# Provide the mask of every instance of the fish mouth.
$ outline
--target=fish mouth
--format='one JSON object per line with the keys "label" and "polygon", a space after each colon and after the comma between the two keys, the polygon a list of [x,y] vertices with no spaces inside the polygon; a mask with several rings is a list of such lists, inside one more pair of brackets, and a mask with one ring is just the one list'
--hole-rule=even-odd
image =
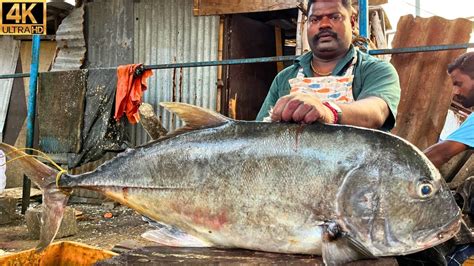
{"label": "fish mouth", "polygon": [[426,239],[430,239],[426,242],[424,241],[420,243],[419,244],[422,250],[435,246],[444,242],[450,239],[456,235],[460,229],[461,225],[462,218],[461,213],[462,212],[458,211],[457,215],[447,224],[441,228],[440,232],[434,234]]}

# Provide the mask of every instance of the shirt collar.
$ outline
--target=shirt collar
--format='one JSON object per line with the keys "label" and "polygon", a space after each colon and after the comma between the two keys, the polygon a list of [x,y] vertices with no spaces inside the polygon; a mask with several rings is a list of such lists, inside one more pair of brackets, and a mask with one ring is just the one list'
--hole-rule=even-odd
{"label": "shirt collar", "polygon": [[[348,51],[347,52],[344,56],[344,57],[340,59],[335,68],[333,72],[333,75],[335,75],[339,76],[344,74],[344,71],[354,57],[356,52],[356,50],[352,44],[351,44]],[[298,66],[299,69],[299,67],[303,67],[303,71],[306,77],[313,77],[313,73],[311,69],[310,62],[312,59],[312,52],[310,51],[306,53],[295,59],[295,60],[294,64]]]}

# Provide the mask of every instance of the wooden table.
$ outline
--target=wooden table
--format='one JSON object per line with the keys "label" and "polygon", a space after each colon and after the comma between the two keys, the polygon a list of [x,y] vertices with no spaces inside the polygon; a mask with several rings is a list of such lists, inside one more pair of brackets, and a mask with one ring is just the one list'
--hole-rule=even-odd
{"label": "wooden table", "polygon": [[[158,246],[148,246],[133,250],[97,263],[96,265],[167,265],[174,264],[197,265],[239,265],[243,264],[250,265],[323,265],[322,257],[316,256],[283,254],[262,252],[238,249],[195,248],[181,248]],[[396,259],[388,257],[375,260],[362,260],[346,264],[354,266],[356,265],[387,266],[398,265]]]}

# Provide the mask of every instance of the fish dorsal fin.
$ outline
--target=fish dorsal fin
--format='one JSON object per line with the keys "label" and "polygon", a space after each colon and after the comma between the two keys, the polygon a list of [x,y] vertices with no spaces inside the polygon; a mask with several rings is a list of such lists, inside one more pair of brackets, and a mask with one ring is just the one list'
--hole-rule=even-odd
{"label": "fish dorsal fin", "polygon": [[159,104],[171,112],[177,115],[181,119],[185,122],[186,128],[190,130],[197,129],[219,126],[231,120],[220,114],[210,110],[204,108],[189,104],[176,102],[163,102]]}

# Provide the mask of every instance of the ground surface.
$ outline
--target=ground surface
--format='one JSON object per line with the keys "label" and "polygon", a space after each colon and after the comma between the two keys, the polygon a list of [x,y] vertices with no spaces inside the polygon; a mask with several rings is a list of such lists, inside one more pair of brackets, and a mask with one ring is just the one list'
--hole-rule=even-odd
{"label": "ground surface", "polygon": [[[141,233],[154,229],[148,223],[142,220],[141,216],[131,209],[121,205],[117,206],[112,209],[101,205],[79,204],[69,204],[77,211],[82,212],[82,215],[78,215],[77,219],[79,231],[76,235],[54,240],[57,241],[74,241],[109,250],[119,243],[126,240],[135,240],[138,244],[145,245],[152,245],[154,244],[141,237]],[[35,247],[39,240],[31,239],[23,216],[19,214],[19,218],[15,222],[5,225],[0,225],[0,255],[7,253],[22,251]],[[112,218],[104,218],[104,214],[109,212],[113,214]],[[19,208],[16,213],[20,214]]]}

